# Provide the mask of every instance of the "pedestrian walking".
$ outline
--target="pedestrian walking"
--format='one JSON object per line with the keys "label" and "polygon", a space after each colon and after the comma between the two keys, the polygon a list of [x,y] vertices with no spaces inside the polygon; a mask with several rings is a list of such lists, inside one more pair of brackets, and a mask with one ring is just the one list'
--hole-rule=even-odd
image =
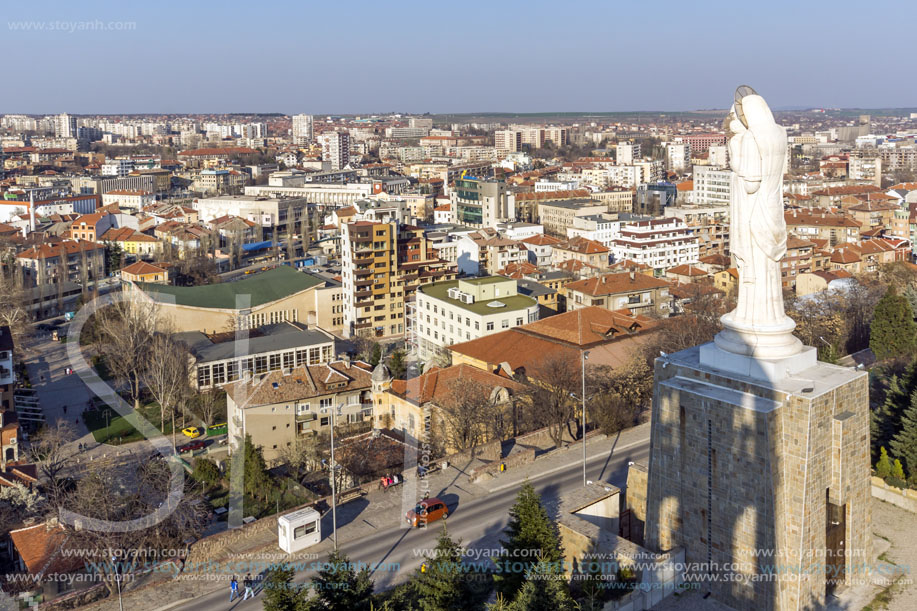
{"label": "pedestrian walking", "polygon": [[238,582],[235,576],[233,575],[230,583],[231,589],[230,602],[234,601],[234,598],[238,596]]}
{"label": "pedestrian walking", "polygon": [[63,406],[63,413],[66,414],[67,412],[67,406],[65,403]]}
{"label": "pedestrian walking", "polygon": [[387,484],[387,480],[385,476],[380,477],[380,481],[383,491],[386,491],[388,486]]}
{"label": "pedestrian walking", "polygon": [[84,444],[80,443],[78,445],[78,449],[81,453],[83,450],[83,445]]}
{"label": "pedestrian walking", "polygon": [[254,599],[253,581],[250,573],[246,573],[243,583],[245,588],[244,594],[243,601],[248,599],[250,595]]}
{"label": "pedestrian walking", "polygon": [[399,479],[397,474],[394,474],[392,480],[392,485],[396,485],[399,483]]}

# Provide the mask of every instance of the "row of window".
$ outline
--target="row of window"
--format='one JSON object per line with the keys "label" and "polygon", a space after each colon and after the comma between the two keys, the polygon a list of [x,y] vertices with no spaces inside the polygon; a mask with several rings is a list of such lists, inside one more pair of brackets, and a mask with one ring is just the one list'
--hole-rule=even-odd
{"label": "row of window", "polygon": [[329,362],[333,359],[333,346],[325,345],[286,351],[282,353],[265,354],[228,361],[197,365],[197,381],[200,388],[238,381],[246,371],[257,375],[282,369],[288,369],[304,365],[316,365]]}

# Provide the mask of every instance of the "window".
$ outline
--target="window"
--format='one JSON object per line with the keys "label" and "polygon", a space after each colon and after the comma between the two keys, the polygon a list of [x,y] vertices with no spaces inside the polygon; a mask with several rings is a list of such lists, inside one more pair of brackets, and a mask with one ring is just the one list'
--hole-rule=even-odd
{"label": "window", "polygon": [[204,366],[198,368],[198,386],[210,386],[210,375],[211,373],[210,366]]}
{"label": "window", "polygon": [[320,420],[320,426],[328,426],[330,418],[328,417],[322,417]]}
{"label": "window", "polygon": [[273,370],[277,370],[281,368],[281,354],[271,354],[269,360],[270,364],[269,368],[273,371]]}
{"label": "window", "polygon": [[296,349],[296,366],[300,366],[307,363],[308,350],[304,349]]}
{"label": "window", "polygon": [[239,361],[231,361],[226,364],[227,381],[231,382],[239,380]]}
{"label": "window", "polygon": [[480,325],[479,321],[475,321],[475,330],[479,330],[480,329]]}
{"label": "window", "polygon": [[320,406],[319,404],[320,409],[324,409],[331,408],[333,404],[333,398],[323,398],[321,399],[320,400]]}
{"label": "window", "polygon": [[286,352],[282,355],[283,361],[283,368],[294,368],[294,351],[290,351]]}
{"label": "window", "polygon": [[212,373],[213,377],[213,384],[223,384],[226,382],[225,369],[225,363],[218,363],[213,365]]}
{"label": "window", "polygon": [[268,360],[266,356],[256,356],[255,359],[255,373],[258,374],[264,373],[268,371]]}
{"label": "window", "polygon": [[314,521],[309,523],[299,526],[294,529],[293,538],[298,539],[310,534],[316,532],[318,522]]}
{"label": "window", "polygon": [[309,349],[309,365],[315,365],[319,364],[320,354],[320,349],[317,347],[313,347]]}
{"label": "window", "polygon": [[491,321],[486,323],[486,330],[490,331],[494,330],[494,322]]}

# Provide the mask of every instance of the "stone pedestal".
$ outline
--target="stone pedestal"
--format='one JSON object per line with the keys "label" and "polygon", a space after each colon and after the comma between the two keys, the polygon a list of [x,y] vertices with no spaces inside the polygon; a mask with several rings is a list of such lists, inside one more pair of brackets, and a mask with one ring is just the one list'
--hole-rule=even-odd
{"label": "stone pedestal", "polygon": [[718,600],[736,609],[785,610],[821,608],[829,589],[842,588],[864,578],[863,567],[871,557],[868,378],[865,372],[817,362],[812,347],[785,359],[761,359],[724,352],[712,343],[656,359],[645,541],[648,548],[661,552],[679,547],[685,548],[689,577]]}

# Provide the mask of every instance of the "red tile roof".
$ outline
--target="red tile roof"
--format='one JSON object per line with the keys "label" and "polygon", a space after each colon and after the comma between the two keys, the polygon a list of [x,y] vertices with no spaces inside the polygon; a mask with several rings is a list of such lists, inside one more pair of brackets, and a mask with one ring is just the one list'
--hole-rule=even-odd
{"label": "red tile roof", "polygon": [[578,292],[593,296],[611,295],[664,288],[670,286],[670,282],[639,273],[612,273],[572,282],[566,285],[567,292]]}
{"label": "red tile roof", "polygon": [[435,367],[420,376],[406,380],[393,380],[391,386],[391,392],[417,405],[422,405],[430,402],[441,405],[452,400],[452,384],[457,380],[471,380],[489,388],[502,387],[520,391],[524,389],[523,385],[513,380],[463,363],[446,368]]}

